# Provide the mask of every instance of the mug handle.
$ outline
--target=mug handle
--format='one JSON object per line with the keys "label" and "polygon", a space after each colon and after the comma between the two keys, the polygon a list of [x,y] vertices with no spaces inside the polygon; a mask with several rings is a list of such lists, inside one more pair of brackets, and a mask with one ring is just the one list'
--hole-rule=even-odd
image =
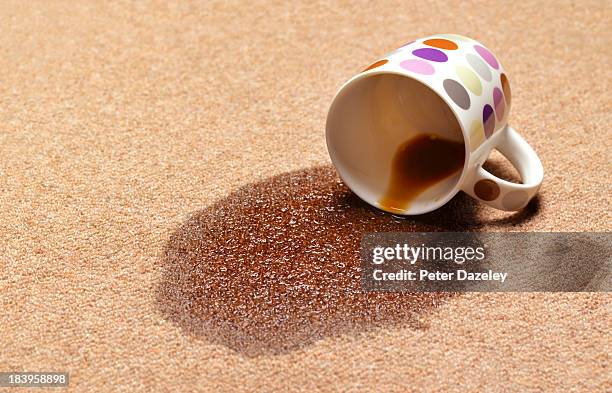
{"label": "mug handle", "polygon": [[462,187],[464,192],[494,208],[507,211],[514,211],[523,208],[537,194],[543,179],[543,167],[539,158],[530,145],[510,126],[506,126],[499,142],[495,148],[501,153],[512,163],[519,173],[523,183],[519,184],[506,181],[494,175],[482,168],[482,164],[476,166]]}

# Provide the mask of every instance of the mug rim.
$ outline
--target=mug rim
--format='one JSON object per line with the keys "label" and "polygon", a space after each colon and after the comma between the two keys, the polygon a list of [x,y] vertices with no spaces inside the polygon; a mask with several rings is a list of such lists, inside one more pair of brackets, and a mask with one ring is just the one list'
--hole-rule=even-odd
{"label": "mug rim", "polygon": [[[338,175],[353,193],[370,205],[380,210],[393,214],[406,216],[409,215],[420,215],[428,213],[441,207],[453,198],[461,189],[462,184],[465,182],[471,157],[471,150],[466,130],[457,112],[449,102],[449,99],[445,97],[429,85],[405,72],[395,70],[375,69],[360,72],[349,79],[337,90],[331,102],[326,119],[326,144],[329,155]],[[353,83],[377,75],[397,75],[408,78],[422,85],[442,99],[445,104],[451,111],[461,129],[465,153],[464,164],[459,178],[453,188],[442,198],[432,201],[426,208],[413,213],[409,213],[405,210],[401,212],[393,212],[385,209],[375,200],[373,201],[351,186],[342,174],[339,168],[337,161],[332,153],[333,150],[330,145],[329,130],[330,115],[340,94]]]}

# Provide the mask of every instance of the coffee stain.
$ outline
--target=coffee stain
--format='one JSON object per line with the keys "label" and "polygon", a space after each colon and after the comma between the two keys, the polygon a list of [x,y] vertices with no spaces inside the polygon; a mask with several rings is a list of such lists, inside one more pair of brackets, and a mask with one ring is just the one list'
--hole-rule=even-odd
{"label": "coffee stain", "polygon": [[[452,295],[447,293],[364,293],[361,288],[361,265],[359,253],[361,237],[367,232],[459,230],[458,219],[447,221],[452,212],[423,216],[421,221],[398,218],[371,207],[354,195],[340,180],[331,165],[282,174],[257,183],[247,185],[192,216],[170,237],[162,261],[162,278],[158,293],[159,305],[164,316],[181,327],[190,335],[204,338],[209,342],[223,345],[247,356],[271,355],[286,353],[326,337],[366,332],[373,329],[391,326],[423,328],[425,314]],[[470,218],[473,204],[468,196],[451,203],[450,208]]]}
{"label": "coffee stain", "polygon": [[405,212],[415,198],[428,188],[456,173],[463,168],[465,160],[465,148],[463,143],[438,137],[430,134],[421,134],[399,145],[392,161],[391,175],[389,184],[386,193],[379,201],[380,206],[385,210],[397,213]]}
{"label": "coffee stain", "polygon": [[[367,232],[468,231],[479,230],[484,225],[479,215],[481,205],[462,192],[434,212],[412,217],[397,217],[371,207],[356,196],[341,182],[332,166],[322,166],[285,173],[241,187],[217,202],[195,213],[170,236],[160,262],[161,279],[157,291],[157,304],[163,317],[180,327],[186,335],[228,348],[246,357],[278,355],[294,351],[329,337],[361,336],[375,330],[388,328],[427,329],[429,314],[455,293],[397,293],[363,292],[361,286],[360,241]],[[537,204],[500,221],[496,226],[515,226],[532,218],[537,212]]]}

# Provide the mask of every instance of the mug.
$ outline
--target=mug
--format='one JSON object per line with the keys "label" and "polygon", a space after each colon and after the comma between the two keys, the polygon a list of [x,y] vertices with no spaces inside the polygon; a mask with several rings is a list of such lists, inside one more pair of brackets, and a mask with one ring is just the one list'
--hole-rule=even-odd
{"label": "mug", "polygon": [[[512,102],[509,81],[499,60],[482,43],[457,34],[440,34],[410,42],[371,65],[343,85],[333,99],[326,122],[326,138],[329,155],[340,177],[351,190],[370,205],[395,214],[406,215],[423,214],[442,206],[461,190],[492,207],[509,211],[522,209],[538,191],[543,178],[543,167],[535,151],[507,122]],[[493,149],[497,149],[514,165],[521,177],[522,185],[501,179],[481,167]]]}

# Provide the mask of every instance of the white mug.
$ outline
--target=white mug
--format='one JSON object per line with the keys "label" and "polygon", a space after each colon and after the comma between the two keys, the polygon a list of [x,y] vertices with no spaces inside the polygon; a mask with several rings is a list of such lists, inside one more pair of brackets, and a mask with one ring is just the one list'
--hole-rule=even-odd
{"label": "white mug", "polygon": [[[442,34],[420,39],[405,45],[376,62],[344,84],[334,98],[327,117],[326,130],[327,147],[332,161],[344,183],[363,200],[376,207],[396,214],[411,215],[426,213],[442,206],[461,190],[494,208],[511,211],[523,208],[537,192],[543,179],[543,167],[536,153],[522,137],[507,124],[511,103],[510,86],[502,65],[486,47],[475,40],[455,34]],[[499,150],[517,169],[523,184],[511,183],[481,168],[493,149]]]}

